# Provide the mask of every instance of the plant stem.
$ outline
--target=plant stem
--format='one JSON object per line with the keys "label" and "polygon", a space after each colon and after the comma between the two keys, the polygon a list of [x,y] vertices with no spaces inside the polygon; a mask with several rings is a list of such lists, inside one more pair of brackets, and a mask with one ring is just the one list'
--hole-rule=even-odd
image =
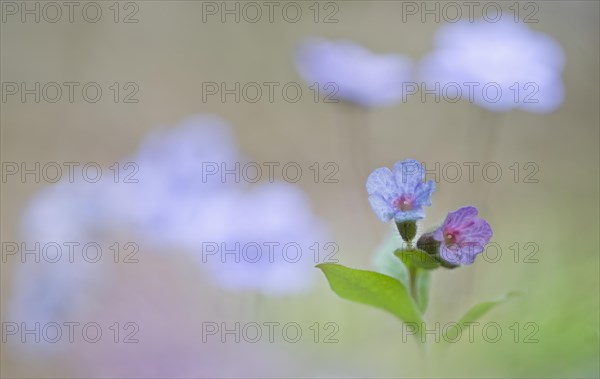
{"label": "plant stem", "polygon": [[410,291],[412,296],[414,300],[418,303],[417,292],[416,284],[416,280],[418,268],[412,264],[411,263],[409,267],[410,287]]}

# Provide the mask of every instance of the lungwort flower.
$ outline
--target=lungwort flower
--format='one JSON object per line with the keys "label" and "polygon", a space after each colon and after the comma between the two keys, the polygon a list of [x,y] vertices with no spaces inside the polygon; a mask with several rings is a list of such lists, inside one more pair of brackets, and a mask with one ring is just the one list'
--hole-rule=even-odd
{"label": "lungwort flower", "polygon": [[424,182],[425,176],[425,170],[419,162],[413,159],[409,159],[395,163],[393,172],[387,168],[378,168],[371,173],[367,180],[366,187],[369,197],[369,201],[374,212],[383,223],[394,219],[396,223],[407,221],[415,221],[424,217],[425,213],[422,206],[431,206],[431,196],[436,187],[433,181]]}
{"label": "lungwort flower", "polygon": [[[233,292],[252,290],[269,296],[303,293],[309,291],[314,281],[313,268],[315,261],[315,246],[325,246],[326,228],[311,210],[309,200],[303,192],[292,184],[275,182],[258,185],[252,189],[239,194],[238,198],[230,200],[234,206],[214,212],[224,213],[229,222],[224,240],[217,243],[207,242],[202,248],[202,255],[198,254],[210,277],[220,287]],[[219,238],[209,234],[206,241],[215,241]]]}
{"label": "lungwort flower", "polygon": [[315,83],[321,89],[326,91],[330,97],[368,107],[388,105],[400,101],[403,94],[403,82],[410,81],[412,76],[413,64],[409,59],[399,54],[375,54],[363,47],[353,42],[347,41],[332,41],[316,38],[311,38],[304,41],[296,51],[295,64],[299,73],[306,82],[311,84]]}
{"label": "lungwort flower", "polygon": [[439,252],[441,258],[450,263],[455,264],[472,264],[477,254],[482,253],[486,244],[489,242],[492,236],[492,230],[489,224],[483,219],[477,218],[478,210],[474,207],[464,207],[448,214],[442,226],[433,233],[433,238],[440,243]]}
{"label": "lungwort flower", "polygon": [[[561,76],[565,61],[564,53],[560,45],[551,37],[545,34],[531,29],[527,25],[506,20],[493,23],[482,20],[475,22],[462,21],[442,26],[437,33],[434,51],[425,57],[420,66],[420,77],[427,82],[427,88],[435,88],[442,93],[460,93],[465,98],[490,111],[502,112],[517,108],[527,111],[539,113],[551,112],[560,106],[564,97],[564,86]],[[454,91],[458,87],[460,92]]]}

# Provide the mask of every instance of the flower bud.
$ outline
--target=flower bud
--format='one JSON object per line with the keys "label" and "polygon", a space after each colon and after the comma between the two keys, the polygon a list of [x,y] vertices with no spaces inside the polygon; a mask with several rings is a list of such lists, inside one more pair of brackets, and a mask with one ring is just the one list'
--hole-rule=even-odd
{"label": "flower bud", "polygon": [[440,242],[433,238],[433,233],[427,233],[422,235],[419,239],[416,244],[419,249],[425,251],[430,255],[434,256],[438,255],[439,251]]}
{"label": "flower bud", "polygon": [[433,238],[433,232],[422,234],[416,244],[417,248],[426,252],[431,256],[437,261],[445,268],[455,268],[459,266],[446,261],[441,258],[439,254],[439,250],[441,243]]}

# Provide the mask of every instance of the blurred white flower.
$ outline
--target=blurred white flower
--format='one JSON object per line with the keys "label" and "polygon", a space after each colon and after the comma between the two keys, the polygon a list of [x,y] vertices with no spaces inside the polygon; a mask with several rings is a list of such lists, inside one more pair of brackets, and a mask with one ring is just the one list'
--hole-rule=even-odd
{"label": "blurred white flower", "polygon": [[[227,237],[223,240],[207,239],[197,257],[217,284],[228,290],[254,290],[267,295],[276,295],[305,292],[310,288],[313,282],[315,259],[324,258],[325,228],[310,210],[310,205],[304,194],[295,186],[285,183],[271,183],[260,185],[232,200],[236,206],[229,208]],[[328,253],[335,247],[330,246]]]}
{"label": "blurred white flower", "polygon": [[460,21],[456,23],[444,25],[438,30],[435,41],[435,49],[422,60],[419,71],[419,77],[427,83],[427,90],[432,90],[439,83],[438,93],[453,99],[458,92],[454,83],[458,84],[463,97],[490,111],[505,111],[516,108],[539,113],[551,112],[560,106],[564,97],[564,87],[561,76],[564,65],[564,54],[559,44],[549,36],[532,30],[523,23],[516,23],[508,20],[492,23],[482,20],[474,22]]}
{"label": "blurred white flower", "polygon": [[296,51],[295,60],[296,69],[305,81],[311,85],[315,83],[319,87],[320,93],[328,94],[333,98],[369,107],[382,106],[392,104],[401,100],[403,93],[403,83],[411,80],[413,64],[408,58],[399,54],[374,54],[358,44],[348,41],[329,41],[317,38],[311,38],[304,41]]}

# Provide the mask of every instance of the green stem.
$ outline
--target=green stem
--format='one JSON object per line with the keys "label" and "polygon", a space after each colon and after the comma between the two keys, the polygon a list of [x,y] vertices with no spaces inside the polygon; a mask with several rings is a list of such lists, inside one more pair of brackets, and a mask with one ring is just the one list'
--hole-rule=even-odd
{"label": "green stem", "polygon": [[410,264],[409,269],[410,290],[412,296],[414,300],[418,303],[417,292],[416,279],[417,275],[418,267],[412,264]]}

